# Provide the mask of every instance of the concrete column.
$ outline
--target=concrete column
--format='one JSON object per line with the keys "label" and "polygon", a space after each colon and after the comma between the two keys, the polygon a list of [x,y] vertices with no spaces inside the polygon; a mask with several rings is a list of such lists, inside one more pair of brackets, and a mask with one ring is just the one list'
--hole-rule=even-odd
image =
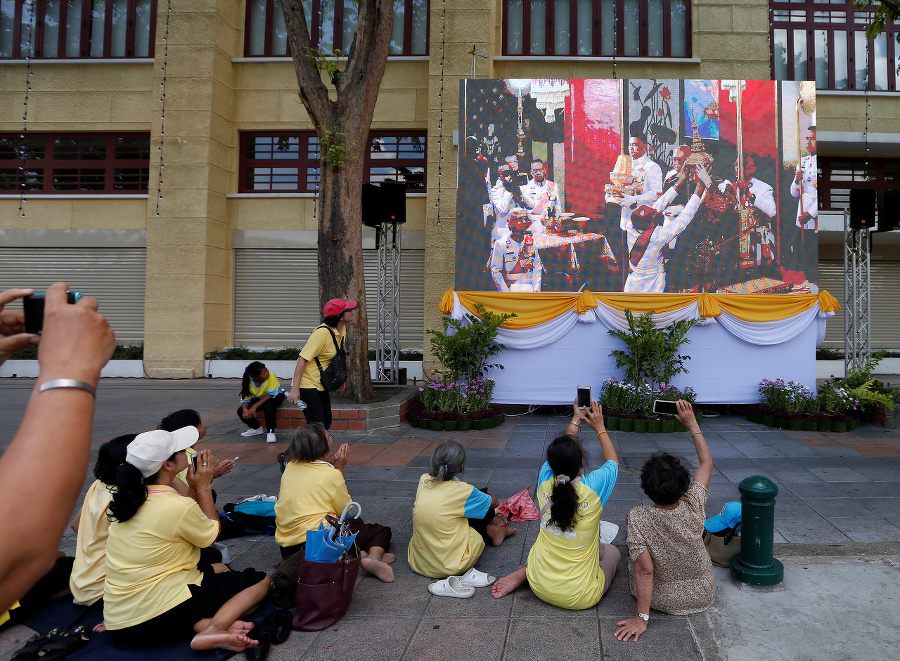
{"label": "concrete column", "polygon": [[[226,205],[226,193],[231,190],[237,135],[232,126],[233,94],[231,51],[237,47],[238,11],[243,11],[242,4],[222,0],[196,0],[190,4],[173,4],[171,14],[167,14],[165,3],[159,6],[157,21],[153,104],[159,110],[153,113],[151,132],[151,174],[147,216],[147,265],[145,323],[145,371],[153,378],[189,378],[203,375],[205,351],[230,344],[232,332],[232,285],[231,234]],[[162,156],[162,199],[157,207],[157,177]],[[158,103],[164,89],[166,104]],[[168,38],[165,42],[167,19]]]}

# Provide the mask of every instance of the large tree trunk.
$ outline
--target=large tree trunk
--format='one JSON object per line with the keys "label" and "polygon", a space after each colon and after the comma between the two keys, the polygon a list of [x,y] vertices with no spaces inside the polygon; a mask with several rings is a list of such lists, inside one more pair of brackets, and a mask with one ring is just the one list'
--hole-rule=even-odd
{"label": "large tree trunk", "polygon": [[368,318],[366,306],[362,248],[361,197],[364,161],[375,104],[386,65],[393,20],[393,0],[359,0],[357,29],[343,73],[332,80],[336,90],[336,100],[329,99],[329,90],[322,78],[322,57],[331,53],[320,53],[311,47],[307,24],[300,0],[284,0],[282,4],[290,48],[299,86],[299,96],[315,126],[320,140],[322,161],[319,191],[318,264],[320,305],[335,297],[359,301],[360,306],[354,322],[348,328],[349,350],[349,375],[345,396],[356,402],[370,399],[373,394],[368,361]]}

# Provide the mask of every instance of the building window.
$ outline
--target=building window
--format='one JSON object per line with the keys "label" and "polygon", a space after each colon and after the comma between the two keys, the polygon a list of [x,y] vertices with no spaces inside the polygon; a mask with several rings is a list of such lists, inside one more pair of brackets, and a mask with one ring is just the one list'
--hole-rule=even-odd
{"label": "building window", "polygon": [[22,139],[19,133],[0,135],[0,193],[73,194],[84,193],[107,194],[144,192],[148,190],[150,141],[149,134],[44,134],[27,132]]}
{"label": "building window", "polygon": [[503,55],[605,56],[632,57],[691,57],[691,16],[689,0],[503,0]]}
{"label": "building window", "polygon": [[[318,192],[320,175],[319,140],[314,132],[249,132],[241,134],[240,175],[239,192]],[[424,131],[410,131],[401,133],[384,131],[371,131],[369,137],[370,143],[364,164],[365,182],[404,182],[409,190],[424,190],[426,155]]]}
{"label": "building window", "polygon": [[818,156],[819,174],[819,203],[822,210],[843,211],[849,207],[850,189],[874,189],[879,192],[890,190],[900,190],[900,163],[896,159],[876,158],[839,158]]}
{"label": "building window", "polygon": [[0,0],[0,59],[21,59],[27,57],[47,59],[82,58],[152,58],[154,51],[157,0]]}
{"label": "building window", "polygon": [[[304,0],[303,5],[312,45],[323,53],[333,53],[336,49],[346,54],[349,50],[354,36],[358,15],[358,3],[354,0]],[[280,0],[246,0],[245,55],[249,57],[278,57],[288,55],[287,33]],[[397,56],[424,55],[428,54],[428,39],[429,5],[428,0],[394,0],[394,17],[389,54]]]}
{"label": "building window", "polygon": [[772,22],[772,69],[775,80],[815,80],[818,90],[855,90],[894,91],[898,89],[898,76],[896,72],[897,36],[900,27],[898,23],[886,23],[882,34],[872,41],[867,40],[865,33],[872,17],[872,11],[858,9],[854,4],[832,0],[832,4],[824,4],[819,0],[796,0],[792,2],[771,2]]}

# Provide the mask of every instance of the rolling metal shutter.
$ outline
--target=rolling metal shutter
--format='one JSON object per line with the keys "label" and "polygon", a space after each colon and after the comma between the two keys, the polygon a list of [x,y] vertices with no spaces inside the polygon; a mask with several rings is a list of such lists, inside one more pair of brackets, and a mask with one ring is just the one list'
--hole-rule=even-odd
{"label": "rolling metal shutter", "polygon": [[[0,291],[15,287],[31,287],[41,292],[54,282],[65,281],[71,289],[97,298],[100,305],[99,310],[106,318],[115,332],[118,344],[130,344],[142,342],[144,338],[144,313],[146,253],[144,248],[0,248]],[[21,307],[19,303],[9,307]]]}
{"label": "rolling metal shutter", "polygon": [[[871,263],[870,280],[870,321],[871,345],[873,349],[879,348],[896,349],[900,348],[900,282],[900,262],[892,261],[873,261]],[[844,297],[844,266],[842,261],[822,260],[819,264],[819,287],[826,290],[836,298],[843,307]],[[844,345],[844,312],[842,308],[828,323],[825,341],[823,347],[842,349]]]}
{"label": "rolling metal shutter", "polygon": [[[322,321],[318,298],[317,253],[311,249],[248,249],[235,249],[234,342],[235,346],[264,347],[303,346],[311,331]],[[423,309],[424,291],[424,250],[403,250],[401,259],[400,336],[402,348],[422,348],[424,317]],[[367,292],[366,303],[369,314],[369,343],[374,343],[374,323],[377,288],[377,253],[372,250],[364,250],[364,268]],[[272,273],[279,274],[276,283],[272,279]]]}

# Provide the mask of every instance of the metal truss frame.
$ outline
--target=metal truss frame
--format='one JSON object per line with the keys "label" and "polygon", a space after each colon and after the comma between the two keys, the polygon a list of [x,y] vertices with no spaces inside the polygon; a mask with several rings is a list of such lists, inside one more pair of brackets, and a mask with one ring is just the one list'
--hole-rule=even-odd
{"label": "metal truss frame", "polygon": [[870,311],[870,275],[871,235],[869,229],[852,229],[849,224],[849,208],[844,213],[844,346],[844,356],[845,374],[850,369],[858,366],[871,354]]}
{"label": "metal truss frame", "polygon": [[399,383],[400,309],[399,304],[400,298],[401,230],[397,223],[381,223],[376,229],[376,241],[378,253],[378,283],[376,313],[375,360],[375,376],[373,381],[377,383]]}

